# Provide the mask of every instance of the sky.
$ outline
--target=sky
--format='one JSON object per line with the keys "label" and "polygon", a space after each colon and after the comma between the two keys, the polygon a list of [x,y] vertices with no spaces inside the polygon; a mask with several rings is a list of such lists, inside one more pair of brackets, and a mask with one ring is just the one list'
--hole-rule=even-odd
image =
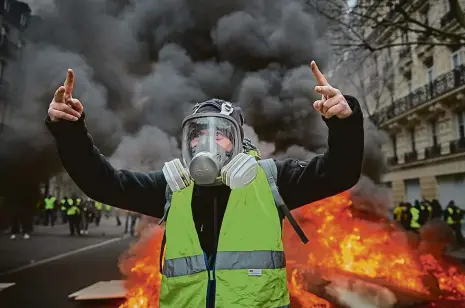
{"label": "sky", "polygon": [[347,0],[347,3],[349,7],[352,7],[356,4],[357,0]]}

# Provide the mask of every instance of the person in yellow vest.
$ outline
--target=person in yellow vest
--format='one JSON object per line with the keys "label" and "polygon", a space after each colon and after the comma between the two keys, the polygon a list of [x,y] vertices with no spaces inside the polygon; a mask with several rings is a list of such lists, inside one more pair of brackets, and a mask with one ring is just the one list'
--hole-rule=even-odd
{"label": "person in yellow vest", "polygon": [[393,213],[395,221],[399,223],[405,229],[409,229],[409,221],[410,220],[406,219],[406,213],[409,209],[408,208],[404,202],[401,202],[396,208],[395,206]]}
{"label": "person in yellow vest", "polygon": [[111,215],[111,206],[107,204],[104,204],[104,214],[107,220],[108,219],[109,219]]}
{"label": "person in yellow vest", "polygon": [[82,203],[81,210],[81,216],[82,226],[81,230],[82,230],[81,234],[85,234],[88,235],[88,233],[89,223],[92,222],[95,216],[95,210],[93,201],[89,198],[87,198],[87,200]]}
{"label": "person in yellow vest", "polygon": [[395,221],[401,223],[402,213],[405,208],[405,204],[402,202],[400,202],[399,205],[394,208],[393,213],[393,217]]}
{"label": "person in yellow vest", "polygon": [[79,207],[81,206],[82,200],[80,197],[74,197],[75,205]]}
{"label": "person in yellow vest", "polygon": [[410,219],[409,230],[414,232],[418,233],[420,228],[421,228],[420,219],[420,209],[417,207],[413,206],[409,203],[407,203],[407,207],[409,210],[409,217]]}
{"label": "person in yellow vest", "polygon": [[129,231],[132,237],[133,236],[135,235],[135,229],[137,221],[141,219],[141,215],[138,213],[130,211],[126,211],[125,231],[124,232],[126,235]]}
{"label": "person in yellow vest", "polygon": [[83,203],[81,198],[76,195],[78,194],[74,194],[73,196],[74,204],[78,207],[79,211],[79,229],[78,227],[79,232],[81,235],[84,234],[84,218],[85,212],[83,209]]}
{"label": "person in yellow vest", "polygon": [[68,199],[70,199],[66,196],[64,196],[60,201],[60,205],[61,219],[63,224],[64,224],[68,223],[67,219],[67,215],[66,213],[68,206],[69,208]]}
{"label": "person in yellow vest", "polygon": [[96,226],[99,226],[102,216],[104,207],[104,204],[100,202],[96,201],[94,201],[95,215],[95,222]]}
{"label": "person in yellow vest", "polygon": [[47,194],[44,200],[45,216],[44,226],[48,226],[50,221],[51,226],[54,227],[55,223],[56,200],[56,198],[50,194]]}
{"label": "person in yellow vest", "polygon": [[45,205],[43,201],[39,200],[36,202],[35,213],[36,211],[35,221],[35,225],[45,224],[46,220],[45,211]]}
{"label": "person in yellow vest", "polygon": [[424,198],[422,198],[421,205],[423,206],[425,213],[424,215],[426,216],[425,219],[425,223],[431,220],[432,220],[433,216],[433,208],[432,203]]}
{"label": "person in yellow vest", "polygon": [[66,214],[69,225],[70,235],[73,236],[76,234],[81,235],[80,232],[80,210],[75,201],[73,198],[68,198],[67,202],[68,206],[67,207]]}
{"label": "person in yellow vest", "polygon": [[414,206],[419,212],[419,216],[418,223],[422,226],[427,222],[429,214],[428,210],[424,203],[420,203],[419,199],[414,201]]}
{"label": "person in yellow vest", "polygon": [[456,237],[456,244],[461,247],[464,246],[464,237],[462,231],[462,225],[464,221],[464,217],[465,211],[456,206],[455,201],[450,201],[444,212],[444,219],[454,232]]}
{"label": "person in yellow vest", "polygon": [[[72,96],[74,73],[70,70],[64,85],[58,89],[50,106],[46,124],[56,140],[61,160],[74,181],[85,194],[96,200],[120,208],[159,218],[165,222],[165,245],[160,256],[162,277],[159,308],[200,307],[221,307],[274,308],[291,306],[287,287],[286,266],[282,237],[282,219],[287,218],[303,242],[309,241],[289,211],[349,189],[360,179],[364,147],[363,117],[360,106],[355,98],[343,95],[329,84],[314,62],[311,66],[318,85],[314,90],[322,97],[312,105],[329,128],[328,151],[308,161],[293,159],[280,160],[260,159],[249,154],[244,144],[243,115],[241,109],[224,100],[212,99],[196,104],[191,115],[185,118],[181,127],[182,158],[166,162],[161,170],[144,173],[125,170],[116,170],[94,145],[85,125],[82,104]],[[272,106],[276,119],[268,129],[290,124],[293,115],[284,108],[278,114]],[[263,120],[260,114],[254,114],[258,122]],[[260,109],[268,113],[265,103]]]}

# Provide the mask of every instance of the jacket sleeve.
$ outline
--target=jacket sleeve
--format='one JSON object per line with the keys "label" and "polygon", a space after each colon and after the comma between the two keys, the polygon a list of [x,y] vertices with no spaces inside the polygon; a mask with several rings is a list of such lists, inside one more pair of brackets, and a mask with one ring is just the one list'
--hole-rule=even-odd
{"label": "jacket sleeve", "polygon": [[67,121],[51,122],[48,116],[45,121],[46,126],[55,138],[60,159],[64,167],[77,186],[89,197],[97,201],[120,208],[137,212],[154,217],[161,218],[164,210],[166,181],[162,172],[158,171],[148,173],[134,172],[126,170],[118,170],[113,167],[94,144],[92,137],[88,132],[84,122],[85,113],[80,120],[73,122]]}
{"label": "jacket sleeve", "polygon": [[283,161],[276,161],[278,172],[277,184],[281,195],[286,204],[291,210],[310,203],[342,192],[354,186],[360,178],[363,158],[364,142],[363,115],[358,101],[354,97],[346,96],[345,97],[353,112],[348,118],[342,119],[335,117],[328,119],[323,118],[329,129],[328,142],[328,150],[323,154],[315,157],[309,161],[300,161],[292,159],[288,159]]}

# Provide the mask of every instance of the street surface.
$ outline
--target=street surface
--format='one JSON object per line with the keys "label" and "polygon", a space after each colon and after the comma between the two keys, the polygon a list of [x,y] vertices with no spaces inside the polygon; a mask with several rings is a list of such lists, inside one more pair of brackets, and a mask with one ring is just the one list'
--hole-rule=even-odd
{"label": "street surface", "polygon": [[116,227],[115,217],[111,217],[108,221],[104,217],[99,227],[92,226],[89,230],[89,234],[81,237],[68,235],[68,227],[64,225],[58,225],[54,227],[41,227],[35,226],[35,231],[29,240],[25,240],[21,237],[11,241],[8,234],[0,235],[0,283],[16,283],[16,285],[0,291],[0,308],[25,308],[34,307],[61,308],[96,307],[103,308],[118,307],[121,302],[115,301],[76,301],[72,299],[68,299],[68,295],[97,282],[108,280],[121,280],[121,275],[117,266],[118,258],[137,238],[131,238],[123,234],[124,226]]}

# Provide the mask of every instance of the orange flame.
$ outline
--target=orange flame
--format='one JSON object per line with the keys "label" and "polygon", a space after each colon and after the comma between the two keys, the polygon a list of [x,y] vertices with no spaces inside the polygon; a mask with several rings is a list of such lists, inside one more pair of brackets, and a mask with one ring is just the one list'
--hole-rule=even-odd
{"label": "orange flame", "polygon": [[158,226],[150,230],[148,234],[143,234],[141,240],[128,251],[126,256],[124,256],[125,260],[122,264],[121,271],[127,276],[125,286],[128,292],[126,302],[118,308],[159,308],[158,302],[161,283],[161,278],[159,258],[164,229]]}
{"label": "orange flame", "polygon": [[[411,296],[431,300],[453,300],[453,304],[448,303],[445,307],[458,307],[458,302],[465,302],[465,275],[460,269],[459,265],[452,265],[444,259],[439,259],[431,254],[419,254],[412,249],[407,240],[407,234],[390,221],[379,217],[364,217],[353,208],[349,192],[343,193],[311,204],[294,211],[294,214],[310,240],[308,244],[302,244],[288,223],[284,223],[284,240],[287,262],[288,276],[292,307],[313,308],[334,308],[333,303],[314,294],[319,281],[330,281],[336,275],[347,275],[385,287],[395,292],[403,292]],[[162,228],[157,227],[147,242],[138,245],[139,257],[130,264],[131,268],[127,276],[128,299],[120,308],[158,308],[158,302],[161,279],[159,272],[159,256]],[[438,303],[432,303],[430,307],[440,307]]]}

